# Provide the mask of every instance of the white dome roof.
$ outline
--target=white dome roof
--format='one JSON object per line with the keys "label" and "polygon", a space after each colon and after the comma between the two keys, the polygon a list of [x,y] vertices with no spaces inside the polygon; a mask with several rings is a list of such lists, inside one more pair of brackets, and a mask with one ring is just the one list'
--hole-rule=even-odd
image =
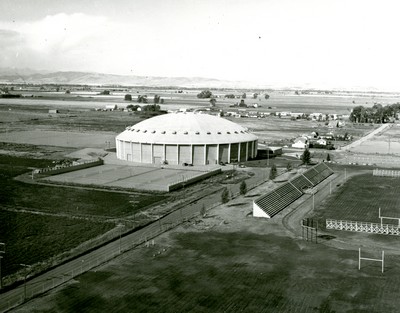
{"label": "white dome roof", "polygon": [[256,136],[248,132],[247,128],[241,126],[223,118],[207,114],[193,113],[171,113],[158,116],[148,119],[126,128],[127,129],[115,138],[121,141],[128,141],[146,143],[183,144],[217,144],[253,141],[257,140]]}

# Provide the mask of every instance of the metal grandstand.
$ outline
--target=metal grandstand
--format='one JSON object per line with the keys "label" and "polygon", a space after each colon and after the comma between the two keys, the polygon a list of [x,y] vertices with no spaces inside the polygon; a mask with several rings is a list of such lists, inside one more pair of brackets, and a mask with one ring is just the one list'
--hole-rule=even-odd
{"label": "metal grandstand", "polygon": [[334,173],[325,163],[319,163],[311,168],[266,194],[261,196],[253,201],[253,216],[271,218],[277,214],[304,194],[307,189],[314,187]]}

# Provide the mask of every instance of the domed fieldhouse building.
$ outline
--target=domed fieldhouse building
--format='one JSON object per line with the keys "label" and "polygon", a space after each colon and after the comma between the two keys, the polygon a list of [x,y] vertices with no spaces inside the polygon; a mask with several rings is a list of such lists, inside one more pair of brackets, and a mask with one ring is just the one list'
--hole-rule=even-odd
{"label": "domed fieldhouse building", "polygon": [[129,127],[116,137],[116,151],[118,159],[136,162],[154,164],[169,164],[174,165],[186,163],[196,165],[201,165],[237,162],[242,162],[255,157],[257,153],[257,137],[249,132],[246,128],[223,118],[207,114],[181,112],[161,115],[145,120]]}

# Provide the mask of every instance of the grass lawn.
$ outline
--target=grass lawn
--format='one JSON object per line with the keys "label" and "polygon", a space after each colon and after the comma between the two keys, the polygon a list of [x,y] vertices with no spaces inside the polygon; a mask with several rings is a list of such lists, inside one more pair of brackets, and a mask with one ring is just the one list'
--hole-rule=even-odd
{"label": "grass lawn", "polygon": [[338,250],[274,235],[261,235],[244,231],[231,233],[211,231],[202,233],[194,232],[175,233],[170,235],[173,242],[172,246],[166,246],[166,251],[162,250],[163,246],[158,246],[136,250],[94,272],[89,272],[79,277],[77,282],[71,284],[60,290],[35,301],[30,308],[32,312],[94,312],[98,311],[127,312],[385,312],[396,312],[397,308],[392,296],[400,291],[398,266],[392,266],[390,276],[383,277],[380,272],[379,265],[366,267],[361,273],[357,268],[357,255],[356,251]]}
{"label": "grass lawn", "polygon": [[39,211],[55,213],[69,213],[79,215],[88,215],[117,217],[138,212],[147,206],[165,199],[165,195],[158,195],[142,193],[132,194],[125,194],[73,188],[66,188],[29,184],[14,180],[13,177],[23,173],[29,171],[28,166],[35,167],[45,167],[52,164],[50,160],[39,160],[6,156],[0,156],[0,175],[4,178],[0,180],[0,204],[15,207],[21,207]]}
{"label": "grass lawn", "polygon": [[[34,159],[0,155],[0,242],[6,243],[6,255],[2,262],[3,266],[2,270],[4,277],[22,268],[18,264],[32,264],[44,261],[51,257],[71,249],[86,241],[104,233],[116,226],[114,223],[104,222],[100,218],[94,219],[75,218],[82,215],[103,216],[121,216],[141,210],[146,206],[164,199],[163,195],[140,194],[134,195],[69,188],[43,186],[34,184],[29,184],[14,180],[13,177],[29,171],[31,167],[45,167],[52,164],[52,160]],[[41,212],[70,214],[70,216],[53,216],[40,214]],[[32,213],[17,212],[23,209],[32,211]]]}
{"label": "grass lawn", "polygon": [[[400,200],[399,196],[400,190],[400,179],[396,178],[380,177],[376,177],[371,174],[365,174],[352,177],[333,194],[324,201],[321,206],[317,207],[315,218],[321,219],[332,218],[330,219],[357,221],[380,223],[378,212],[379,206],[383,216],[400,217]],[[397,222],[392,220],[384,220],[384,223],[397,224]]]}
{"label": "grass lawn", "polygon": [[66,217],[47,216],[36,214],[5,211],[0,209],[0,219],[1,223],[0,234],[0,241],[6,243],[6,254],[2,262],[2,269],[4,277],[21,269],[20,263],[33,265],[38,262],[42,262],[54,256],[67,251],[90,239],[102,234],[116,226],[114,223],[106,223]]}

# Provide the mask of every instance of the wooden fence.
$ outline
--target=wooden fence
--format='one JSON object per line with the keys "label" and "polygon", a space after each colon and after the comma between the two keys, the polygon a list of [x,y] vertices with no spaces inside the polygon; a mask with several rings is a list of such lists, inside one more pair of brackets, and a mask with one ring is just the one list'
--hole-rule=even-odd
{"label": "wooden fence", "polygon": [[354,221],[340,220],[326,219],[326,229],[341,230],[357,232],[361,232],[378,234],[395,235],[400,235],[400,228],[398,225],[388,224],[375,223],[365,222]]}
{"label": "wooden fence", "polygon": [[390,170],[378,169],[374,169],[373,172],[373,176],[393,177],[395,177],[400,178],[400,171],[398,170]]}

